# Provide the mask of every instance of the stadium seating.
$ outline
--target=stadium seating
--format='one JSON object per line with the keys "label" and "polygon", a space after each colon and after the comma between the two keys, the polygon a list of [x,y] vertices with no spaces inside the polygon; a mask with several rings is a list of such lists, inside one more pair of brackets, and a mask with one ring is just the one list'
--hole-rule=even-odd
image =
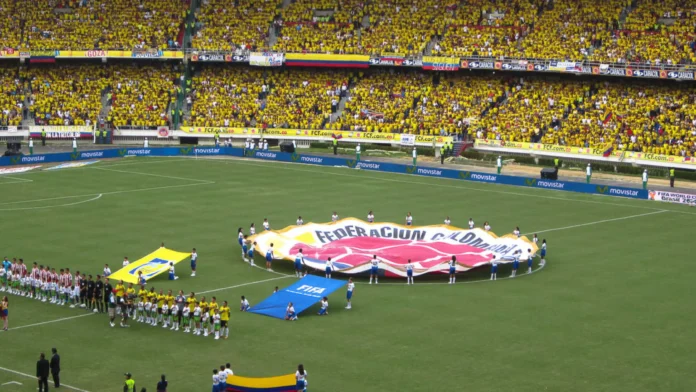
{"label": "stadium seating", "polygon": [[[245,126],[299,128],[319,129],[330,118],[332,98],[339,99],[334,94],[336,89],[347,83],[348,75],[345,71],[270,70],[209,67],[202,69],[200,73],[193,78],[193,89],[194,99],[191,112],[191,119],[185,123],[196,126],[220,126],[241,127]],[[264,84],[267,90],[263,93]]]}
{"label": "stadium seating", "polygon": [[17,7],[14,2],[7,1],[0,4],[0,18],[2,18],[3,23],[0,24],[0,48],[19,48],[22,30],[21,27],[21,16],[18,10],[23,7]]}
{"label": "stadium seating", "polygon": [[231,51],[241,49],[251,49],[266,48],[269,28],[282,1],[276,0],[236,0],[236,7],[230,7],[230,0],[203,0],[197,14],[198,26],[192,40],[192,48],[202,50],[224,50]]}
{"label": "stadium seating", "polygon": [[369,2],[365,8],[365,12],[369,17],[369,27],[364,29],[361,34],[361,43],[364,53],[374,54],[395,53],[410,55],[422,53],[434,35],[443,35],[445,28],[444,5],[435,0],[430,0],[421,2],[410,0],[396,0],[389,2]]}
{"label": "stadium seating", "polygon": [[460,5],[458,7],[447,10],[446,22],[447,26],[444,36],[432,51],[436,54],[463,56],[518,57],[520,53],[517,49],[520,40],[529,30],[537,18],[538,8],[533,2],[523,1],[518,1],[511,3],[489,0],[482,0]]}
{"label": "stadium seating", "polygon": [[22,84],[18,76],[18,72],[16,67],[10,67],[6,65],[0,67],[0,126],[15,125],[21,125],[25,97]]}
{"label": "stadium seating", "polygon": [[536,78],[525,78],[519,90],[515,89],[506,102],[481,119],[480,125],[483,129],[476,137],[513,141],[539,142],[572,146],[605,146],[611,144],[617,149],[676,155],[681,154],[693,155],[696,139],[696,112],[694,108],[696,89],[692,86],[680,86],[637,81],[630,85],[616,81],[602,83],[594,81],[548,81]]}
{"label": "stadium seating", "polygon": [[433,73],[413,72],[385,72],[371,72],[360,77],[350,91],[350,99],[346,104],[344,114],[338,121],[340,129],[374,132],[405,132],[419,134],[451,134],[460,133],[468,123],[476,123],[480,115],[497,101],[505,93],[504,80],[484,77],[478,78],[463,76],[461,74],[443,75],[439,79]]}
{"label": "stadium seating", "polygon": [[30,88],[30,96],[29,109],[33,114],[37,125],[87,125],[95,123],[102,107],[101,100],[102,91],[109,85],[109,72],[105,66],[93,65],[51,65],[49,66],[33,66],[27,70],[22,70],[20,74]]}
{"label": "stadium seating", "polygon": [[263,73],[262,69],[205,67],[196,75],[192,79],[192,89],[193,101],[189,120],[185,120],[183,124],[198,126],[218,126],[241,127],[250,126],[258,111],[262,86],[258,81],[263,79]]}
{"label": "stadium seating", "polygon": [[108,31],[101,37],[99,46],[103,49],[161,49],[174,48],[179,46],[178,37],[182,31],[184,18],[189,7],[187,2],[180,0],[110,0],[105,2],[106,6],[100,17],[109,25]]}
{"label": "stadium seating", "polygon": [[171,118],[168,105],[177,98],[179,79],[181,73],[178,69],[178,65],[165,65],[157,66],[149,65],[127,66],[115,65],[108,68],[111,76],[110,85],[113,101],[109,115],[110,122],[115,126],[138,126],[151,127],[167,125]]}
{"label": "stadium seating", "polygon": [[[355,53],[358,49],[358,41],[354,23],[360,20],[360,12],[352,12],[353,3],[346,4],[347,9],[332,11],[339,6],[332,1],[296,0],[290,4],[288,8],[281,11],[282,22],[277,41],[273,48],[274,50],[288,52]],[[331,15],[318,15],[315,11],[331,12]],[[337,22],[335,17],[340,19],[344,22]]]}
{"label": "stadium seating", "polygon": [[522,57],[566,60],[581,60],[590,55],[593,49],[599,47],[610,38],[610,31],[618,27],[618,20],[627,3],[625,0],[608,0],[604,1],[584,0],[556,0],[545,7],[541,16],[530,33],[522,42]]}

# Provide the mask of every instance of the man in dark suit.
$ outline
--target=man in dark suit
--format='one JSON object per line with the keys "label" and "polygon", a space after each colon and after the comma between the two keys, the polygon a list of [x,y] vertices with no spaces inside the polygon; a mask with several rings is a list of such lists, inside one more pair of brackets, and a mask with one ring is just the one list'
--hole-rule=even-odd
{"label": "man in dark suit", "polygon": [[36,374],[38,382],[39,388],[39,392],[48,392],[48,387],[49,365],[49,361],[45,359],[45,354],[41,352],[39,361],[37,363],[37,374]]}
{"label": "man in dark suit", "polygon": [[53,379],[55,388],[60,388],[60,381],[59,377],[60,369],[60,357],[57,353],[57,349],[52,347],[52,357],[50,361],[50,369]]}

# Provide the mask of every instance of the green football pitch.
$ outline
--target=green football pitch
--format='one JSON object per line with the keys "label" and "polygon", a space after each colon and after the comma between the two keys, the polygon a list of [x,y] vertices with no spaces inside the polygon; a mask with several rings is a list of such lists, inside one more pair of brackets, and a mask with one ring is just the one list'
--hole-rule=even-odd
{"label": "green football pitch", "polygon": [[[62,381],[74,389],[86,391],[121,391],[124,372],[132,372],[138,386],[153,391],[161,373],[167,374],[171,391],[210,391],[212,369],[228,361],[237,375],[269,376],[293,373],[300,362],[308,369],[310,391],[344,391],[696,391],[693,374],[696,318],[692,310],[694,277],[692,225],[696,210],[679,205],[364,171],[245,160],[197,160],[185,158],[132,158],[84,167],[0,177],[0,212],[3,218],[1,255],[96,274],[108,263],[116,270],[125,255],[133,261],[157,249],[162,241],[169,248],[182,251],[199,250],[198,276],[190,278],[187,260],[178,265],[179,281],[168,281],[163,274],[148,283],[156,288],[202,292],[230,302],[232,310],[230,339],[221,341],[134,323],[130,329],[110,328],[106,316],[10,296],[10,331],[0,333],[0,391],[36,391],[35,366],[39,354],[57,346],[62,358]],[[289,262],[275,262],[277,274],[250,267],[241,260],[235,232],[267,217],[274,229],[292,225],[299,214],[307,221],[328,222],[334,209],[342,217],[364,218],[373,209],[378,221],[402,222],[410,210],[416,225],[439,224],[449,214],[454,226],[465,227],[470,216],[479,224],[488,221],[499,236],[519,226],[524,234],[537,233],[548,241],[547,266],[531,275],[489,282],[484,271],[459,278],[455,286],[445,284],[447,277],[416,280],[414,287],[402,284],[404,280],[381,279],[379,286],[358,283],[351,310],[344,310],[345,289],[330,296],[330,316],[316,317],[316,307],[302,314],[296,323],[236,311],[242,294],[254,304],[294,281]]]}

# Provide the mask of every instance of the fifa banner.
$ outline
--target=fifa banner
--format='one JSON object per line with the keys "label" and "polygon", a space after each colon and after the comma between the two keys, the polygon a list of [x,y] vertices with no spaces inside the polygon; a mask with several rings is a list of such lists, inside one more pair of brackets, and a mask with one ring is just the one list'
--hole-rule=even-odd
{"label": "fifa banner", "polygon": [[649,199],[651,200],[667,202],[696,206],[696,194],[689,194],[673,192],[669,192],[653,190],[649,190]]}
{"label": "fifa banner", "polygon": [[171,263],[176,264],[190,257],[190,253],[180,252],[164,248],[159,249],[136,261],[132,262],[127,266],[110,275],[109,278],[113,280],[123,280],[124,282],[138,284],[138,273],[142,272],[143,277],[147,281],[164,272],[168,272]]}
{"label": "fifa banner", "polygon": [[415,135],[391,133],[348,131],[314,130],[300,129],[268,128],[264,129],[260,128],[203,127],[181,126],[182,131],[188,136],[194,136],[198,134],[218,134],[223,138],[231,137],[258,138],[309,140],[317,140],[332,141],[337,138],[341,142],[355,142],[383,144],[402,144],[403,137],[409,140],[415,138],[412,145],[427,146],[432,147],[434,142],[437,147],[447,143],[452,143],[453,137],[433,135]]}
{"label": "fifa banner", "polygon": [[46,138],[51,140],[56,139],[91,139],[93,134],[93,128],[90,126],[29,126],[29,133],[31,138],[37,139],[41,138],[42,132],[46,132]]}
{"label": "fifa banner", "polygon": [[242,377],[235,375],[228,375],[226,382],[228,392],[272,392],[296,392],[296,380],[294,374],[288,374],[286,375],[273,377],[257,378]]}
{"label": "fifa banner", "polygon": [[506,141],[486,139],[477,139],[474,144],[474,148],[482,150],[502,151],[511,150],[516,150],[533,154],[557,156],[561,156],[561,154],[576,155],[581,159],[583,155],[588,158],[612,158],[616,161],[620,160],[625,161],[645,161],[643,163],[662,163],[662,166],[673,164],[689,165],[696,169],[696,159],[688,156],[676,156],[648,153],[628,151],[622,151],[615,149],[610,151],[605,147],[576,147],[548,144]]}
{"label": "fifa banner", "polygon": [[335,279],[328,279],[322,276],[307,275],[295,282],[290,286],[274,293],[256,305],[252,306],[249,310],[250,313],[258,314],[280,319],[284,319],[286,315],[286,308],[288,303],[292,302],[297,315],[301,313],[320,301],[323,297],[328,296],[342,287],[346,285],[346,281]]}
{"label": "fifa banner", "polygon": [[284,53],[260,52],[251,52],[249,60],[249,64],[252,66],[277,67],[283,66],[284,57]]}
{"label": "fifa banner", "polygon": [[370,261],[375,254],[380,261],[379,270],[387,276],[406,276],[406,261],[411,258],[414,268],[414,275],[433,273],[447,273],[450,269],[448,263],[453,255],[457,258],[457,272],[463,272],[487,264],[494,258],[504,263],[513,261],[513,254],[518,250],[522,251],[523,261],[534,255],[539,248],[525,237],[518,238],[512,235],[499,237],[493,233],[478,229],[463,229],[446,225],[423,226],[404,226],[392,223],[368,223],[355,218],[347,218],[334,223],[315,224],[311,223],[300,226],[291,226],[281,230],[263,232],[250,237],[250,241],[255,241],[261,254],[265,254],[272,243],[274,253],[277,258],[294,261],[296,254],[302,249],[306,266],[318,270],[324,270],[326,261],[330,257],[337,272],[352,274],[367,273],[371,267]]}

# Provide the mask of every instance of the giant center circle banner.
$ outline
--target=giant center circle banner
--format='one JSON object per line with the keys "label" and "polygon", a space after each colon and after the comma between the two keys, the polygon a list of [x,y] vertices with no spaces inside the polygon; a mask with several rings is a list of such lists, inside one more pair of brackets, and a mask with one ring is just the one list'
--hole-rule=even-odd
{"label": "giant center circle banner", "polygon": [[449,272],[451,256],[457,256],[456,272],[463,272],[488,264],[493,260],[503,263],[512,263],[516,255],[523,262],[534,256],[539,247],[524,236],[520,237],[510,234],[499,237],[492,232],[477,228],[467,229],[444,225],[418,226],[406,226],[389,222],[370,223],[354,218],[346,218],[336,222],[324,223],[309,223],[298,226],[290,226],[280,230],[264,231],[248,238],[249,242],[256,242],[256,249],[264,256],[273,244],[274,258],[293,261],[301,248],[306,267],[323,271],[328,257],[332,260],[334,271],[347,274],[358,274],[370,271],[372,258],[375,254],[380,262],[379,269],[383,271],[385,276],[402,277],[407,276],[406,265],[411,259],[414,275]]}

